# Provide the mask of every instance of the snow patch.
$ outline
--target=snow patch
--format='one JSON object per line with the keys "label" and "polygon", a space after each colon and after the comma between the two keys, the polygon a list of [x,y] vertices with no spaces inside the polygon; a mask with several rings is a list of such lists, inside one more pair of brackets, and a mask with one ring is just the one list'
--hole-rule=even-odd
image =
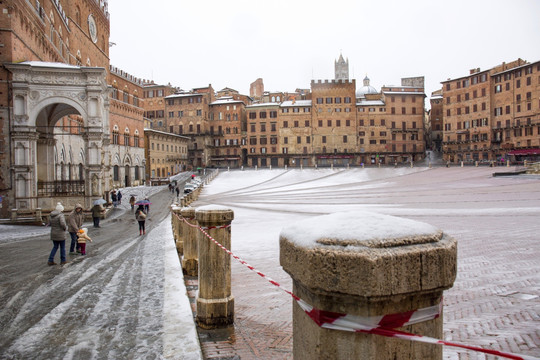
{"label": "snow patch", "polygon": [[280,237],[284,237],[299,246],[310,248],[320,245],[318,241],[322,239],[332,239],[338,242],[353,241],[360,244],[375,240],[403,238],[432,235],[437,233],[438,229],[431,225],[413,220],[364,211],[357,211],[355,212],[349,212],[337,213],[305,219],[283,229],[280,234]]}

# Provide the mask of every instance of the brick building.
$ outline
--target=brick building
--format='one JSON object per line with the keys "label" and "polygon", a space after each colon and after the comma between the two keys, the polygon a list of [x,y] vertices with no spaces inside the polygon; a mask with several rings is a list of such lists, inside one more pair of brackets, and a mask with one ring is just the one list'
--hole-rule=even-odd
{"label": "brick building", "polygon": [[150,161],[146,168],[147,172],[146,176],[149,181],[148,183],[152,185],[159,185],[169,183],[169,177],[187,169],[189,137],[178,135],[167,132],[151,129],[145,129],[144,136],[148,145],[145,150],[145,156]]}
{"label": "brick building", "polygon": [[168,117],[166,113],[166,102],[165,98],[176,93],[181,90],[169,85],[159,85],[152,82],[145,82],[143,85],[143,96],[145,100],[144,107],[144,116],[150,120],[152,129],[163,131],[167,131],[172,133],[176,133],[168,124]]}
{"label": "brick building", "polygon": [[430,121],[429,122],[430,129],[429,134],[429,139],[427,139],[427,143],[430,148],[438,152],[442,151],[442,144],[444,124],[443,93],[441,88],[439,90],[432,92],[430,99],[430,104],[431,106],[429,114]]}
{"label": "brick building", "polygon": [[145,170],[146,166],[144,132],[144,108],[143,87],[144,81],[112,66],[109,68],[108,83],[112,87],[110,95],[109,118],[111,134],[109,149],[111,160],[112,180],[111,187],[116,188],[142,185],[145,180]]}
{"label": "brick building", "polygon": [[398,163],[422,160],[425,155],[424,124],[424,101],[425,97],[423,85],[393,87],[382,87],[382,94],[384,95],[386,106],[389,123],[385,122],[387,130],[391,133],[390,144],[384,148],[393,158],[394,163]]}
{"label": "brick building", "polygon": [[260,98],[261,98],[264,92],[264,85],[263,80],[262,78],[258,78],[257,80],[250,84],[250,97],[259,99]]}
{"label": "brick building", "polygon": [[211,143],[209,146],[209,160],[208,165],[220,167],[238,167],[242,165],[242,144],[246,142],[246,116],[245,103],[242,97],[234,96],[223,96],[210,103],[209,110],[209,133],[211,137]]}
{"label": "brick building", "polygon": [[312,103],[311,115],[312,139],[311,144],[314,156],[312,160],[313,164],[322,165],[343,165],[354,162],[354,156],[357,152],[356,119],[356,81],[354,80],[311,81]]}
{"label": "brick building", "polygon": [[189,162],[188,166],[192,168],[209,166],[209,148],[212,144],[212,138],[210,135],[210,126],[209,122],[210,110],[210,105],[215,99],[215,94],[211,84],[207,87],[196,88],[188,92],[185,91],[173,94],[165,97],[164,108],[166,131],[177,134],[186,136],[191,139],[189,147]]}
{"label": "brick building", "polygon": [[280,108],[280,104],[276,102],[271,103],[259,103],[246,106],[246,139],[242,144],[243,146],[244,164],[253,167],[260,166],[264,167],[272,165],[277,167],[278,144],[283,142],[278,141],[279,133],[278,115]]}
{"label": "brick building", "polygon": [[467,163],[478,162],[510,161],[537,160],[540,155],[540,78],[540,62],[530,63],[520,59],[509,63],[505,63],[487,70],[472,69],[467,76],[443,81],[444,132],[443,137],[443,145],[444,159],[452,163],[463,162]]}
{"label": "brick building", "polygon": [[0,20],[1,61],[4,65],[0,70],[2,80],[0,94],[0,192],[1,200],[0,217],[6,217],[10,209],[16,208],[18,213],[32,212],[38,208],[48,212],[60,200],[68,210],[76,203],[81,203],[88,209],[96,197],[107,197],[110,189],[121,186],[137,185],[143,183],[146,164],[144,154],[143,81],[109,64],[109,22],[108,3],[104,0],[75,0],[35,1],[11,0],[2,2]]}
{"label": "brick building", "polygon": [[369,80],[366,76],[363,86],[356,91],[355,80],[312,81],[310,90],[295,94],[299,97],[310,97],[306,100],[289,100],[278,103],[264,102],[253,104],[246,107],[247,119],[247,143],[244,149],[244,164],[251,166],[332,166],[390,164],[421,160],[424,156],[424,94],[422,78],[402,79],[402,86],[384,87],[380,93],[369,84]]}

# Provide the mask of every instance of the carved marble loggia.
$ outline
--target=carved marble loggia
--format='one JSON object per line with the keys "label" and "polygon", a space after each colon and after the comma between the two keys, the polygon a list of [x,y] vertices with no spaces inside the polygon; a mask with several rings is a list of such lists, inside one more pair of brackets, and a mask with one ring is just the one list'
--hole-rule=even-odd
{"label": "carved marble loggia", "polygon": [[[31,62],[4,65],[12,73],[13,107],[10,132],[12,140],[11,149],[14,159],[11,172],[15,177],[14,188],[10,195],[16,207],[29,209],[53,207],[57,199],[40,197],[38,183],[50,183],[58,180],[56,171],[58,151],[55,136],[55,126],[59,120],[68,115],[76,114],[82,117],[84,124],[82,131],[86,154],[82,170],[86,179],[84,193],[85,206],[89,206],[93,197],[101,195],[104,189],[105,172],[110,166],[108,158],[103,158],[103,148],[108,146],[109,106],[109,87],[106,82],[106,70],[102,68],[82,67],[56,63]],[[64,196],[61,201],[70,202]]]}

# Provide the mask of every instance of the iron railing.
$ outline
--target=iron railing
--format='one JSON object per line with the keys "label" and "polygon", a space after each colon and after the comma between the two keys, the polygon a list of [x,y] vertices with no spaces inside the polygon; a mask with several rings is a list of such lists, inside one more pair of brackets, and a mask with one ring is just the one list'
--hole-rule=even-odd
{"label": "iron railing", "polygon": [[68,196],[85,195],[85,180],[61,180],[59,181],[38,181],[38,196]]}

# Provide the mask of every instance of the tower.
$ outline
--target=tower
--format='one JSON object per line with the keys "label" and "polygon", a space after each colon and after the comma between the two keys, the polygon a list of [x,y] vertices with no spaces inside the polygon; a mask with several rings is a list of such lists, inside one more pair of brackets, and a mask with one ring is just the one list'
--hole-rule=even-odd
{"label": "tower", "polygon": [[345,61],[342,55],[341,53],[339,58],[335,63],[335,80],[349,80],[349,63],[348,59]]}

